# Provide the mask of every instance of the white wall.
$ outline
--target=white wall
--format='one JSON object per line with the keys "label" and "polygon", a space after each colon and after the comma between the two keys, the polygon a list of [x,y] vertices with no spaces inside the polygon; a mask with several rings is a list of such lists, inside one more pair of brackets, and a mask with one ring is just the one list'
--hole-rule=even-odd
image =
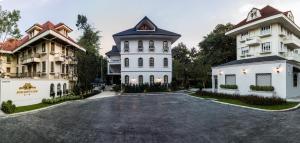
{"label": "white wall", "polygon": [[[234,92],[243,95],[248,95],[253,94],[265,96],[272,96],[273,93],[263,92],[255,92],[250,90],[250,85],[256,85],[256,74],[259,73],[271,73],[272,77],[272,85],[275,89],[275,95],[280,97],[282,98],[286,98],[286,91],[287,93],[286,86],[286,82],[290,82],[286,80],[286,62],[284,61],[277,61],[275,62],[269,62],[255,63],[239,65],[235,65],[223,67],[216,67],[212,69],[212,80],[213,78],[214,74],[218,76],[218,92],[227,92],[225,93],[233,92],[232,90],[224,89],[220,89],[220,85],[225,83],[225,75],[230,74],[235,74],[236,76],[236,85],[238,85],[238,91]],[[280,72],[278,73],[276,72],[276,68],[278,67],[280,66],[280,68],[279,68]],[[246,70],[246,74],[245,74],[241,71],[244,69]],[[213,85],[214,86],[214,81],[213,79]],[[214,90],[215,88],[213,87],[213,89]]]}
{"label": "white wall", "polygon": [[[2,101],[12,100],[15,105],[18,106],[22,106],[34,104],[41,103],[42,99],[45,98],[51,98],[50,95],[50,85],[52,82],[55,86],[55,94],[57,91],[57,86],[60,82],[61,86],[61,90],[63,90],[63,84],[66,83],[67,85],[67,89],[69,89],[69,84],[67,80],[56,80],[36,79],[0,79],[0,103],[4,102]],[[23,94],[17,93],[20,87],[24,86],[25,83],[29,83],[33,86],[36,87],[37,92]]]}

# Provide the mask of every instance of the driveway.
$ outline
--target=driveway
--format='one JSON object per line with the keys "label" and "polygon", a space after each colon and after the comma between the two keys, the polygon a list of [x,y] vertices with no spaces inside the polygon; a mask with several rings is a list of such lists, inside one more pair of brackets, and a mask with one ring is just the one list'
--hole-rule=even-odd
{"label": "driveway", "polygon": [[0,142],[68,142],[72,143],[76,142],[121,143],[182,143],[215,142],[219,143],[230,142],[235,142],[239,143],[246,142],[251,142],[255,143],[264,142],[300,142],[300,110],[285,112],[266,112],[247,109],[214,103],[207,100],[203,100],[180,94],[168,95],[118,96],[110,97],[99,99],[90,99],[82,101],[75,101],[69,104],[31,114],[15,117],[4,118],[0,119]]}

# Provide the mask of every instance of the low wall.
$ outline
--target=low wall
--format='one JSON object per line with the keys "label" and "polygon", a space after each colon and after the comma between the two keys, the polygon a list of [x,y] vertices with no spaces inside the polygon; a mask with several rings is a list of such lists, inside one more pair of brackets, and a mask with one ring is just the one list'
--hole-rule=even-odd
{"label": "low wall", "polygon": [[63,85],[66,84],[66,89],[69,89],[69,84],[67,80],[58,80],[38,79],[2,79],[4,78],[0,79],[0,103],[2,104],[3,101],[12,100],[15,105],[18,106],[23,106],[41,103],[42,99],[47,98],[51,98],[50,95],[50,85],[54,83],[54,89],[55,93],[56,93],[58,89],[57,88],[60,83],[61,87],[61,90],[63,90]]}

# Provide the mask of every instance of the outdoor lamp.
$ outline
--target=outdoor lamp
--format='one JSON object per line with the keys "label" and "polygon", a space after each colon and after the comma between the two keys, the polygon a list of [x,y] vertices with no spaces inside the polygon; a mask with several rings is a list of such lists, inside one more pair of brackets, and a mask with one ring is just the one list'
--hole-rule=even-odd
{"label": "outdoor lamp", "polygon": [[245,74],[247,73],[247,70],[246,69],[242,69],[242,73]]}

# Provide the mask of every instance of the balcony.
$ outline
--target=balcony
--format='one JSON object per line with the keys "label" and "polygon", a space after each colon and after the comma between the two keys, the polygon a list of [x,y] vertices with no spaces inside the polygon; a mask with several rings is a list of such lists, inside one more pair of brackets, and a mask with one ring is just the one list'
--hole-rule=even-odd
{"label": "balcony", "polygon": [[261,31],[259,37],[262,37],[260,38],[271,36],[271,30],[263,30],[265,31]]}
{"label": "balcony", "polygon": [[283,53],[282,56],[288,60],[294,60],[300,62],[300,54],[295,53],[291,52],[285,52],[287,53]]}
{"label": "balcony", "polygon": [[118,64],[114,65],[108,65],[108,71],[107,69],[108,73],[106,74],[111,75],[120,75],[121,73],[121,65],[116,65]]}
{"label": "balcony", "polygon": [[247,40],[245,42],[246,45],[251,46],[255,46],[260,44],[260,39],[255,37],[251,38],[247,38]]}
{"label": "balcony", "polygon": [[116,59],[109,59],[108,62],[108,64],[121,64],[121,60],[120,59],[114,60]]}
{"label": "balcony", "polygon": [[40,55],[39,54],[36,54],[32,55],[33,56],[23,58],[22,63],[22,64],[26,64],[35,63],[41,62],[40,57]]}
{"label": "balcony", "polygon": [[295,37],[297,36],[292,35],[287,37],[286,37],[283,42],[284,42],[285,45],[290,48],[295,49],[300,48],[300,42],[299,38]]}
{"label": "balcony", "polygon": [[60,54],[55,54],[54,59],[56,62],[62,62],[66,59]]}

